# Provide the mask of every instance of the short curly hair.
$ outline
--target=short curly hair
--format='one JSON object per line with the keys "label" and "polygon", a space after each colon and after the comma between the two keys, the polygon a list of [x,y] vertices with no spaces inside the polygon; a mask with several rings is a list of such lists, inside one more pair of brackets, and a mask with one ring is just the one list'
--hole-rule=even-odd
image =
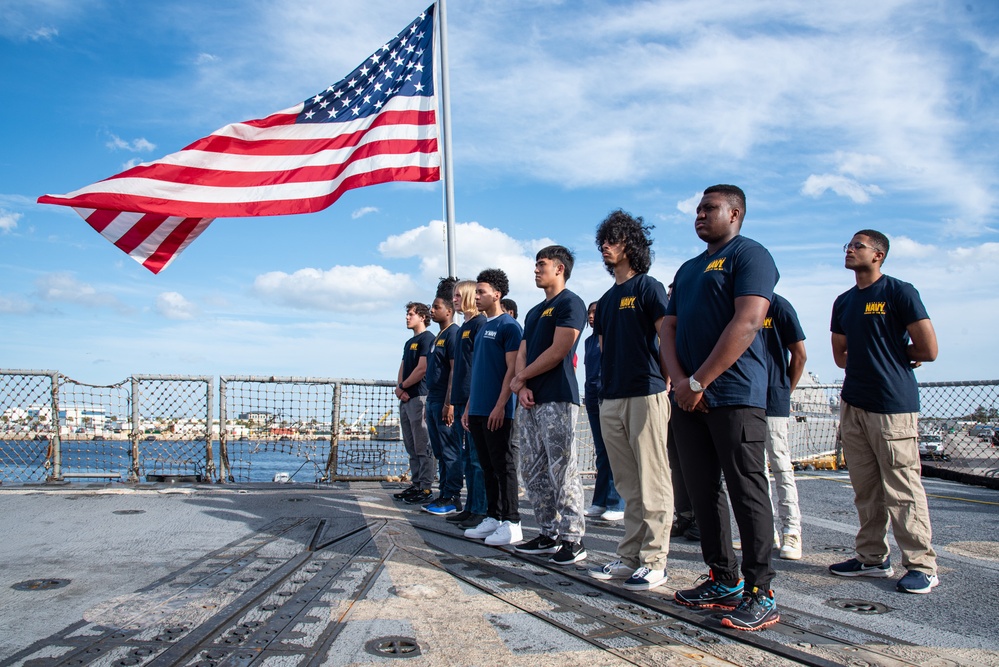
{"label": "short curly hair", "polygon": [[406,312],[408,313],[411,308],[415,313],[422,318],[425,326],[429,326],[431,322],[430,311],[429,307],[425,304],[420,302],[410,302],[406,304]]}
{"label": "short curly hair", "polygon": [[435,298],[440,298],[450,304],[452,303],[454,288],[459,281],[457,277],[448,277],[444,278],[441,278],[437,286]]}
{"label": "short curly hair", "polygon": [[504,270],[493,268],[483,270],[479,273],[476,279],[476,283],[487,283],[500,292],[501,297],[505,297],[509,291],[509,280]]}
{"label": "short curly hair", "polygon": [[[642,216],[635,217],[621,209],[617,209],[609,214],[597,228],[596,237],[596,245],[599,251],[605,243],[615,244],[624,242],[625,246],[625,253],[631,267],[636,273],[643,274],[648,273],[654,258],[654,253],[651,249],[653,241],[649,233],[654,229],[654,225],[646,225]],[[613,275],[613,267],[608,266],[606,270]]]}

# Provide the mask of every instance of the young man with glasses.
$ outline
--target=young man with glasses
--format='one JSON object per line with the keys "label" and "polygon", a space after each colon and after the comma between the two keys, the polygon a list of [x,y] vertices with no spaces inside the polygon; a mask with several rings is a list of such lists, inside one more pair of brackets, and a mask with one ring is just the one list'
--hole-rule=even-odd
{"label": "young man with glasses", "polygon": [[831,322],[833,356],[837,366],[846,370],[841,397],[840,431],[861,527],[856,537],[856,557],[828,567],[832,575],[886,578],[893,575],[886,533],[889,519],[907,572],[895,586],[900,592],[926,594],[939,584],[926,495],[921,482],[917,421],[919,406],[918,387],[913,370],[925,362],[935,361],[938,349],[935,331],[917,291],[912,285],[881,273],[890,246],[886,235],[874,230],[861,230],[845,246],[845,268],[854,271],[856,285],[835,300]]}

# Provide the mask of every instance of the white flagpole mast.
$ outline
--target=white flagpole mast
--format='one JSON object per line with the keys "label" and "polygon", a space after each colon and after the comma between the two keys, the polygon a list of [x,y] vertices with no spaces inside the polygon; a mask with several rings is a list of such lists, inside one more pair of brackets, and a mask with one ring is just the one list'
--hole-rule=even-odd
{"label": "white flagpole mast", "polygon": [[443,150],[442,152],[444,171],[443,177],[444,185],[447,255],[448,277],[457,277],[455,248],[454,243],[455,225],[451,139],[449,88],[446,11],[445,0],[437,0],[437,18],[439,27],[440,49],[440,108]]}

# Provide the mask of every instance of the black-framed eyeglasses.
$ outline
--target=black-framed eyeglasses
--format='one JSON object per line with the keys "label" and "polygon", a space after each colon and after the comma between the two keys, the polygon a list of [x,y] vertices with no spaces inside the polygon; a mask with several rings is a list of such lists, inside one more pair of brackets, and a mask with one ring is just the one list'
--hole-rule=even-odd
{"label": "black-framed eyeglasses", "polygon": [[880,251],[879,249],[873,246],[864,243],[862,242],[857,241],[846,243],[843,247],[843,251],[847,252],[851,250],[858,251],[862,248],[868,248],[876,251]]}

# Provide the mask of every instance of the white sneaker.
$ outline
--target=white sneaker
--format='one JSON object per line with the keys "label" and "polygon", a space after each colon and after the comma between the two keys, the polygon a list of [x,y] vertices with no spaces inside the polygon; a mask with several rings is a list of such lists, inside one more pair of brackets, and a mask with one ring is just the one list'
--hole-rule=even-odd
{"label": "white sneaker", "polygon": [[800,560],[802,557],[802,548],[801,537],[797,534],[789,533],[783,535],[783,545],[780,550],[780,558],[788,560]]}
{"label": "white sneaker", "polygon": [[732,543],[732,545],[733,549],[737,551],[741,551],[742,547],[742,544],[741,539],[737,538],[733,538]]}
{"label": "white sneaker", "polygon": [[773,549],[781,549],[781,536],[779,532],[775,529],[774,533],[773,544]]}
{"label": "white sneaker", "polygon": [[666,583],[667,577],[665,570],[653,570],[643,566],[635,570],[631,576],[624,582],[623,587],[628,590],[650,590]]}
{"label": "white sneaker", "polygon": [[603,506],[599,506],[594,504],[587,508],[584,512],[584,517],[599,517],[605,512],[607,508]]}
{"label": "white sneaker", "polygon": [[520,523],[513,523],[509,521],[503,521],[495,531],[485,538],[485,544],[492,546],[500,546],[513,544],[523,541],[523,536]]}
{"label": "white sneaker", "polygon": [[587,571],[590,577],[600,580],[623,579],[629,578],[633,574],[634,569],[627,566],[620,560],[616,560],[604,565],[591,568]]}
{"label": "white sneaker", "polygon": [[618,521],[624,519],[624,511],[620,510],[613,510],[609,509],[600,515],[601,520],[612,521]]}
{"label": "white sneaker", "polygon": [[467,529],[463,532],[466,538],[477,539],[483,539],[493,534],[499,528],[500,523],[497,519],[490,517],[485,517],[476,527]]}

